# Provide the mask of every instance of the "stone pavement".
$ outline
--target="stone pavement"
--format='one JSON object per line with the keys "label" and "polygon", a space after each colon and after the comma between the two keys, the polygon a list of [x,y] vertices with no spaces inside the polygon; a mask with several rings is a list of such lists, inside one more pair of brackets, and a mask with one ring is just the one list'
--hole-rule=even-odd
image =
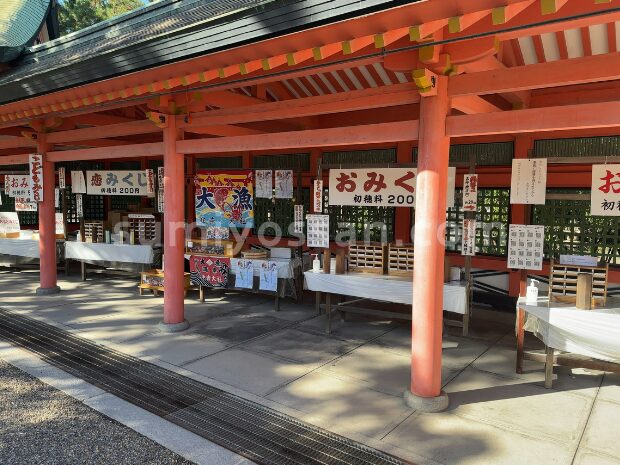
{"label": "stone pavement", "polygon": [[[391,322],[358,320],[342,322],[337,319],[331,336],[324,335],[324,319],[315,315],[313,306],[284,301],[277,314],[269,297],[217,291],[209,294],[206,303],[200,303],[192,292],[186,300],[186,316],[192,327],[181,334],[160,334],[156,326],[162,315],[163,298],[137,295],[137,279],[95,277],[84,284],[73,277],[61,279],[62,294],[55,296],[34,297],[38,276],[36,272],[10,273],[0,271],[0,306],[52,323],[93,340],[234,393],[422,465],[427,464],[517,465],[528,464],[620,465],[620,444],[617,425],[620,421],[620,376],[555,367],[557,377],[551,390],[544,389],[542,364],[526,360],[524,375],[515,374],[514,316],[475,308],[469,338],[462,338],[457,329],[449,329],[444,338],[443,384],[451,399],[448,412],[427,415],[407,409],[401,396],[409,381],[410,334],[406,325]],[[535,346],[537,341],[530,337],[527,344]]]}

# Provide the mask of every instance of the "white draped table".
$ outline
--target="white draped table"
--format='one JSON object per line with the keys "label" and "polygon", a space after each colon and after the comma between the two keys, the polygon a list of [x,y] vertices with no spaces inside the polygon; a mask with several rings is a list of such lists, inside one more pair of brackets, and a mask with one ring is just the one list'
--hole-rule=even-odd
{"label": "white draped table", "polygon": [[[37,240],[22,238],[0,238],[0,266],[9,266],[37,264],[40,258],[39,251],[39,241]],[[64,241],[56,241],[58,261],[61,261],[64,253]]]}
{"label": "white draped table", "polygon": [[[326,293],[328,298],[332,294],[354,297],[360,299],[411,305],[413,298],[413,285],[411,277],[350,272],[345,274],[332,274],[320,272],[306,271],[304,275],[306,288],[317,293],[317,306],[320,306],[320,293]],[[464,316],[463,324],[465,333],[469,314],[469,287],[466,282],[452,282],[443,284],[443,307],[445,311],[456,313]],[[354,313],[359,313],[405,319],[410,319],[410,314],[401,314],[379,310],[363,309],[355,309],[346,305],[337,305],[337,310]],[[328,326],[331,307],[329,300],[327,306],[328,314]]]}
{"label": "white draped table", "polygon": [[85,263],[111,268],[135,272],[144,271],[151,268],[154,261],[154,248],[150,245],[113,244],[101,243],[76,242],[67,242],[65,248],[65,258],[68,260],[75,260],[81,262],[82,266],[82,277],[85,278]]}
{"label": "white draped table", "polygon": [[[547,297],[542,297],[534,304],[527,304],[523,298],[519,299],[517,306],[517,372],[522,371],[523,359],[546,361],[546,386],[551,388],[553,364],[613,371],[620,369],[620,300],[608,296],[606,305],[588,310],[577,309],[574,304],[563,303],[554,301],[550,303]],[[533,332],[547,346],[546,355],[524,350],[524,331]],[[555,354],[564,352],[569,354]]]}

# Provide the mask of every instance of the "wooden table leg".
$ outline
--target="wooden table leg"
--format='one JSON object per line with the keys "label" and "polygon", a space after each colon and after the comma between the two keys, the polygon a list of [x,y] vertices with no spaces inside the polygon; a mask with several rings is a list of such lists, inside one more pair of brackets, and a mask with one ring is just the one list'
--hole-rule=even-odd
{"label": "wooden table leg", "polygon": [[463,337],[467,337],[468,335],[470,318],[469,309],[469,307],[466,312],[463,316],[463,328],[462,333]]}
{"label": "wooden table leg", "polygon": [[521,374],[523,373],[524,345],[524,330],[525,314],[524,310],[520,307],[517,308],[516,323],[516,332],[517,346],[516,369],[516,373]]}
{"label": "wooden table leg", "polygon": [[205,291],[203,286],[201,285],[199,285],[199,299],[201,303],[204,303],[205,299]]}
{"label": "wooden table leg", "polygon": [[554,357],[554,349],[547,346],[546,349],[545,372],[545,388],[550,389],[552,388],[553,377]]}
{"label": "wooden table leg", "polygon": [[280,297],[278,292],[276,292],[274,305],[275,307],[275,311],[278,312],[280,311]]}
{"label": "wooden table leg", "polygon": [[332,317],[331,300],[331,295],[330,293],[326,293],[326,314],[327,318],[326,329],[326,334],[331,334],[331,321]]}
{"label": "wooden table leg", "polygon": [[317,315],[320,315],[321,313],[321,301],[322,295],[320,291],[316,291],[315,294],[315,308]]}
{"label": "wooden table leg", "polygon": [[80,261],[81,267],[81,279],[82,281],[86,281],[86,265],[84,261]]}

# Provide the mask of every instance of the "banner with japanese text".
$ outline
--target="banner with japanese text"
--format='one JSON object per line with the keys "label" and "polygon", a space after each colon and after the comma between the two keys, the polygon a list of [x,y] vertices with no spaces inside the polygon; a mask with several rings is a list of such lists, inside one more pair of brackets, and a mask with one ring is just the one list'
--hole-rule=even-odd
{"label": "banner with japanese text", "polygon": [[30,198],[31,194],[30,183],[29,175],[5,175],[5,192],[7,196],[14,198],[18,197],[23,198]]}
{"label": "banner with japanese text", "polygon": [[226,257],[215,257],[196,255],[192,255],[189,260],[190,264],[190,277],[192,284],[212,288],[222,288],[227,287],[231,264],[231,259]]}
{"label": "banner with japanese text", "polygon": [[31,194],[30,199],[34,202],[43,202],[43,185],[44,181],[43,176],[43,155],[38,153],[29,155],[30,191],[31,189]]}
{"label": "banner with japanese text", "polygon": [[251,170],[240,170],[231,172],[221,171],[198,171],[195,180],[195,197],[196,219],[197,224],[204,227],[252,228],[254,224],[253,179],[253,174]]}
{"label": "banner with japanese text", "polygon": [[[415,200],[417,177],[417,168],[377,168],[375,169],[330,169],[329,182],[329,205],[385,207],[415,207]],[[456,168],[450,167],[448,173],[446,207],[454,207],[454,199]]]}
{"label": "banner with japanese text", "polygon": [[87,194],[92,195],[125,195],[148,196],[149,192],[148,177],[146,172],[141,170],[119,171],[99,170],[101,171],[86,171],[86,182]]}
{"label": "banner with japanese text", "polygon": [[594,216],[620,216],[620,164],[607,164],[603,165],[592,165],[591,205],[590,213]]}
{"label": "banner with japanese text", "polygon": [[475,212],[477,209],[478,181],[478,175],[474,174],[464,174],[463,189],[463,210],[466,211]]}

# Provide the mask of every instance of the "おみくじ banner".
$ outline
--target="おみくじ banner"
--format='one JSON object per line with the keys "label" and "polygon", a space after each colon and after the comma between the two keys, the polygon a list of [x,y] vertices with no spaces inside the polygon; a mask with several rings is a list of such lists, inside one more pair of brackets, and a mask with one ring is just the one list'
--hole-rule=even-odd
{"label": "\u304a\u307f\u304f\u3058 banner", "polygon": [[195,179],[195,196],[196,222],[202,227],[250,228],[254,227],[253,176],[252,170],[240,170],[235,172],[215,171],[199,171]]}

